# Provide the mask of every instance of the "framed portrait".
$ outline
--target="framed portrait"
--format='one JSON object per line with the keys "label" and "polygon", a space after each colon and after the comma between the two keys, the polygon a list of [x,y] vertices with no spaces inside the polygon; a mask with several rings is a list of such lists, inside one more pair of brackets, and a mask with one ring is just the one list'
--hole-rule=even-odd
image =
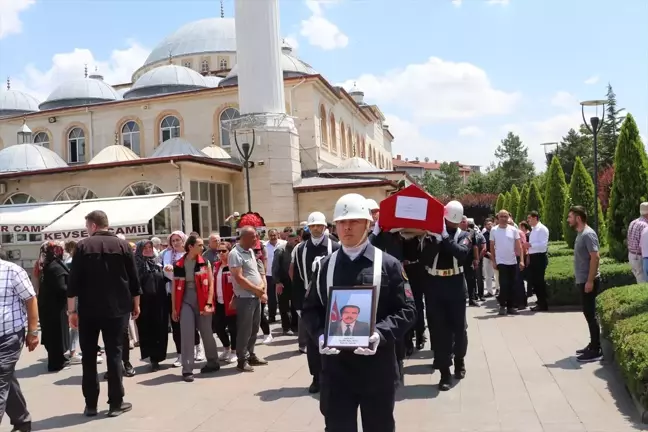
{"label": "framed portrait", "polygon": [[325,346],[333,348],[352,350],[359,347],[364,348],[369,348],[369,339],[375,330],[376,290],[375,286],[352,286],[350,287],[331,287],[327,307],[327,317],[325,329]]}

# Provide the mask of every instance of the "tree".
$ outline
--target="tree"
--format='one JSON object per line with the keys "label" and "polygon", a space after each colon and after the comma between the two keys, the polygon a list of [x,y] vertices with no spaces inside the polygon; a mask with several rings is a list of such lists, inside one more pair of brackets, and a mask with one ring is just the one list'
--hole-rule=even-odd
{"label": "tree", "polygon": [[463,179],[460,172],[458,163],[453,162],[449,163],[445,162],[440,165],[440,177],[444,184],[445,194],[446,194],[453,198],[463,193],[464,187]]}
{"label": "tree", "polygon": [[518,210],[516,219],[519,221],[525,220],[527,216],[526,210],[529,192],[529,187],[526,183],[521,190],[520,197],[520,202],[518,206]]}
{"label": "tree", "polygon": [[549,228],[550,240],[554,241],[562,239],[563,229],[563,217],[565,202],[567,195],[567,186],[562,168],[559,161],[558,157],[554,156],[548,171],[544,201],[545,205],[543,217],[544,224]]}
{"label": "tree", "polygon": [[445,194],[444,185],[443,180],[429,171],[425,171],[423,177],[419,178],[419,182],[422,187],[431,195],[435,197],[439,197]]}
{"label": "tree", "polygon": [[[575,163],[569,188],[569,193],[564,205],[563,214],[563,226],[564,238],[569,247],[573,249],[577,233],[568,224],[567,219],[570,208],[575,205],[583,206],[586,210],[588,215],[588,220],[592,217],[594,210],[594,184],[591,177],[580,158],[576,157]],[[598,209],[599,215],[599,220],[603,221],[601,208],[599,203]]]}
{"label": "tree", "polygon": [[640,203],[646,201],[648,196],[648,162],[645,150],[635,121],[631,114],[628,114],[621,128],[614,163],[614,178],[611,191],[607,216],[608,234],[608,239],[610,246],[610,255],[618,261],[627,260],[627,246],[625,242],[629,223],[637,217],[637,208]]}
{"label": "tree", "polygon": [[606,113],[599,137],[598,142],[598,151],[599,149],[598,162],[600,168],[605,168],[614,164],[615,152],[622,123],[625,117],[621,114],[625,109],[617,109],[616,95],[614,92],[610,83],[608,83],[607,90],[607,98]]}
{"label": "tree", "polygon": [[608,212],[607,211],[609,204],[609,198],[613,180],[614,176],[614,166],[609,166],[601,171],[598,177],[598,181],[599,187],[598,194],[601,205],[604,212]]}
{"label": "tree", "polygon": [[574,129],[570,129],[565,137],[563,137],[556,151],[560,163],[564,172],[566,182],[570,182],[574,164],[577,157],[580,157],[586,167],[593,167],[593,147],[591,138],[575,131]]}
{"label": "tree", "polygon": [[500,193],[497,198],[495,206],[495,211],[496,213],[500,211],[500,210],[504,208],[504,201],[505,199],[504,194]]}
{"label": "tree", "polygon": [[502,182],[499,186],[504,190],[510,190],[511,186],[515,184],[522,184],[534,177],[535,172],[533,163],[528,156],[528,148],[524,146],[519,137],[511,132],[509,132],[506,138],[502,140],[495,152],[496,159],[499,159],[499,166],[502,171]]}
{"label": "tree", "polygon": [[508,191],[504,193],[504,197],[503,208],[504,209],[510,212],[511,196],[511,195],[510,191]]}
{"label": "tree", "polygon": [[535,180],[532,180],[530,183],[527,201],[526,211],[527,215],[533,211],[537,211],[542,219],[544,216],[543,207],[543,199],[537,184]]}
{"label": "tree", "polygon": [[510,199],[510,203],[509,205],[510,209],[508,209],[511,214],[511,216],[516,222],[519,221],[516,217],[517,215],[520,202],[520,194],[516,185],[513,185],[510,192],[511,197]]}

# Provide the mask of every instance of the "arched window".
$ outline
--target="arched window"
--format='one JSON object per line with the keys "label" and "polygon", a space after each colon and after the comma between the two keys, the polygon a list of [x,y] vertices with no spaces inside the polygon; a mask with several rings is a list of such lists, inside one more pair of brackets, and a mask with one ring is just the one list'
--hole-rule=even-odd
{"label": "arched window", "polygon": [[329,148],[328,143],[328,138],[327,117],[326,110],[324,105],[320,105],[320,131],[321,147],[328,149]]}
{"label": "arched window", "polygon": [[98,198],[96,194],[91,190],[85,187],[81,186],[72,186],[67,188],[58,194],[54,201],[74,201],[79,200],[94,199]]}
{"label": "arched window", "polygon": [[347,150],[347,136],[345,132],[345,126],[344,122],[340,122],[340,130],[341,146],[340,144],[341,152],[342,156],[345,157],[348,155]]}
{"label": "arched window", "polygon": [[236,109],[231,107],[222,111],[219,117],[221,145],[222,148],[231,148],[230,133],[230,124],[227,122],[240,117],[240,112]]}
{"label": "arched window", "polygon": [[190,69],[192,68],[192,64],[191,60],[188,60],[183,62],[183,66]]}
{"label": "arched window", "polygon": [[366,160],[370,162],[370,163],[374,163],[372,161],[372,150],[370,145],[368,146],[367,147],[367,155]]}
{"label": "arched window", "polygon": [[45,132],[38,132],[34,137],[33,142],[36,146],[37,145],[50,149],[49,135]]}
{"label": "arched window", "polygon": [[228,69],[228,63],[227,59],[221,59],[220,62],[220,70],[224,70]]}
{"label": "arched window", "polygon": [[83,129],[79,128],[74,128],[69,132],[68,137],[68,142],[69,152],[68,163],[80,163],[85,161],[85,137]]}
{"label": "arched window", "polygon": [[[38,242],[42,241],[42,235],[37,233],[3,232],[0,237],[1,244],[27,243],[30,242]],[[31,196],[24,193],[17,193],[7,198],[3,203],[3,205],[11,205],[35,203],[38,201]]]}
{"label": "arched window", "polygon": [[347,130],[347,144],[348,148],[347,149],[347,153],[349,157],[353,157],[355,155],[353,143],[353,139],[350,127]]}
{"label": "arched window", "polygon": [[206,59],[201,62],[201,72],[204,73],[209,73],[210,71],[210,67],[209,60]]}
{"label": "arched window", "polygon": [[[161,211],[149,221],[149,233],[153,235],[167,235],[171,233],[171,209],[168,207]],[[121,195],[124,196],[142,196],[160,194],[164,193],[159,187],[149,182],[138,182],[132,184],[125,189]]]}
{"label": "arched window", "polygon": [[330,133],[331,137],[330,148],[331,152],[337,153],[338,152],[337,145],[337,138],[336,123],[335,118],[333,112],[331,112],[330,117]]}
{"label": "arched window", "polygon": [[160,126],[160,143],[161,143],[170,139],[180,137],[180,122],[177,117],[173,116],[167,116],[161,121]]}
{"label": "arched window", "polygon": [[128,148],[138,155],[140,155],[140,128],[138,124],[134,121],[127,121],[122,127],[121,131],[122,145]]}
{"label": "arched window", "polygon": [[364,138],[364,136],[361,141],[360,148],[360,152],[359,156],[362,158],[366,158],[366,146]]}

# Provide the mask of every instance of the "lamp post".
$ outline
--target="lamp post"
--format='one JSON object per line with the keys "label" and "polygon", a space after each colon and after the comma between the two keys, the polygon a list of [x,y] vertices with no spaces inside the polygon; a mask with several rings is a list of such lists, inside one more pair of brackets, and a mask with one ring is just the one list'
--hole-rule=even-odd
{"label": "lamp post", "polygon": [[[594,216],[594,230],[598,235],[598,228],[599,224],[598,217],[598,160],[597,137],[604,123],[605,115],[605,105],[607,104],[607,100],[590,100],[588,101],[579,102],[582,108],[582,116],[585,126],[593,135],[593,177],[595,189]],[[590,123],[587,122],[585,115],[585,107],[595,107],[597,112],[599,106],[602,106],[602,111],[601,118],[596,115],[590,118]]]}
{"label": "lamp post", "polygon": [[27,126],[26,121],[27,120],[23,120],[23,122],[22,126],[18,129],[17,136],[17,144],[31,144],[32,142],[32,133],[31,129]]}
{"label": "lamp post", "polygon": [[539,144],[544,147],[544,151],[547,163],[549,166],[551,162],[550,157],[551,156],[555,155],[555,153],[552,154],[548,149],[549,146],[556,146],[556,149],[559,145],[559,142],[547,142],[545,143]]}
{"label": "lamp post", "polygon": [[251,162],[250,159],[254,150],[255,145],[256,137],[254,129],[252,129],[252,140],[251,144],[247,141],[239,145],[238,138],[238,134],[236,130],[234,132],[234,138],[237,149],[244,163],[245,171],[247,194],[248,208],[248,212],[251,212],[251,195],[250,184],[249,169],[254,167],[254,162]]}

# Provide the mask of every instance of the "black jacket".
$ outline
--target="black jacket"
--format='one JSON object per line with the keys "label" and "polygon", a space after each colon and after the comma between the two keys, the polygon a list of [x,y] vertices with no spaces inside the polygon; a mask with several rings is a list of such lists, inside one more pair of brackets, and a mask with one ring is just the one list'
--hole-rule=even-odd
{"label": "black jacket", "polygon": [[[328,255],[328,244],[331,243],[331,253],[339,249],[340,245],[325,235],[320,245],[315,245],[310,239],[301,243],[297,247],[297,251],[295,257],[293,279],[294,298],[293,300],[296,310],[301,310],[306,291],[308,288],[306,280],[310,283],[313,274],[312,265],[316,258],[320,257],[324,257]],[[304,251],[306,247],[306,267],[303,266],[302,258]]]}
{"label": "black jacket", "polygon": [[98,231],[88,238],[81,240],[78,244],[70,274],[67,294],[68,298],[78,297],[79,315],[92,316],[96,318],[115,318],[132,313],[133,297],[141,295],[141,290],[132,250],[127,242],[118,238],[113,233],[106,231]]}

